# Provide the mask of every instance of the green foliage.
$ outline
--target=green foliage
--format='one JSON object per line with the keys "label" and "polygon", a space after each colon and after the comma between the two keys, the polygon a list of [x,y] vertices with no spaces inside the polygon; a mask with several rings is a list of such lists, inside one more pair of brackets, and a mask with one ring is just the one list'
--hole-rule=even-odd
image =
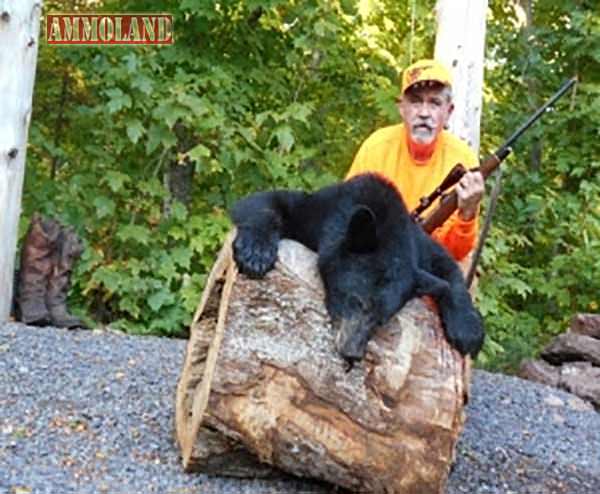
{"label": "green foliage", "polygon": [[[361,34],[364,19],[348,5],[316,0],[301,2],[227,0],[219,3],[189,0],[183,2],[105,1],[100,7],[108,11],[167,11],[175,14],[176,44],[166,47],[58,48],[41,45],[24,205],[27,217],[37,208],[76,227],[88,244],[76,274],[73,302],[97,320],[131,332],[182,334],[188,326],[209,268],[230,226],[226,211],[238,197],[260,189],[276,187],[316,188],[336,180],[347,168],[361,138],[382,122],[383,107],[374,103],[373,94],[392,93],[396,75],[380,54],[370,49]],[[58,0],[51,8],[61,10]],[[73,4],[61,2],[66,10]]]}
{"label": "green foliage", "polygon": [[491,149],[498,144],[498,135],[507,135],[514,126],[555,91],[563,81],[576,74],[580,80],[575,95],[565,98],[517,146],[515,156],[509,159],[503,179],[503,190],[492,236],[487,244],[483,262],[480,304],[489,332],[483,359],[493,369],[514,370],[522,358],[534,354],[554,335],[565,330],[573,313],[598,311],[598,294],[600,290],[600,210],[597,203],[600,196],[600,144],[598,127],[590,124],[600,119],[600,17],[589,2],[532,1],[532,17],[529,24],[506,30],[507,23],[517,22],[514,7],[494,4],[492,21],[488,26],[496,59],[503,62],[487,72],[488,92],[491,101],[486,107],[484,138]]}
{"label": "green foliage", "polygon": [[[165,47],[57,48],[41,43],[24,196],[25,219],[38,209],[76,227],[86,241],[86,250],[77,270],[72,303],[96,320],[131,332],[182,335],[189,323],[214,256],[230,226],[226,211],[238,197],[257,190],[275,187],[314,189],[344,176],[359,143],[376,128],[396,121],[397,72],[413,60],[432,54],[435,31],[434,0],[420,2],[388,0],[335,1],[229,0],[220,1],[107,0],[99,6],[107,11],[167,11],[175,14],[175,45]],[[600,288],[600,136],[596,122],[600,121],[600,17],[593,1],[528,0],[519,4],[531,7],[529,21],[515,2],[489,2],[486,83],[482,133],[482,154],[494,150],[517,125],[573,74],[580,76],[575,98],[566,98],[517,144],[514,156],[507,160],[502,193],[491,236],[483,255],[478,299],[489,332],[480,363],[492,369],[514,369],[522,357],[532,355],[554,334],[564,329],[573,312],[597,311]],[[45,9],[62,11],[85,7],[83,0],[45,1]],[[411,29],[413,4],[416,24]]]}

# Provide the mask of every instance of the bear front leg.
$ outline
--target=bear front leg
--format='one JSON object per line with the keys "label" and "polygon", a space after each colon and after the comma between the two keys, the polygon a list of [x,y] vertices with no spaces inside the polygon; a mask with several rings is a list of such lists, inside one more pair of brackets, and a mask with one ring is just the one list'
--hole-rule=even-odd
{"label": "bear front leg", "polygon": [[313,226],[316,207],[306,207],[307,194],[303,192],[279,190],[275,191],[257,193],[238,201],[232,209],[231,216],[237,227],[237,235],[233,245],[234,258],[240,272],[255,278],[260,278],[273,268],[277,258],[279,242],[281,238],[291,238],[311,247],[306,237],[302,232],[306,230],[310,232],[320,230]]}
{"label": "bear front leg", "polygon": [[432,285],[434,288],[431,293],[438,305],[447,340],[454,347],[463,355],[469,354],[475,358],[482,347],[484,339],[483,321],[478,311],[474,306],[458,265],[444,252],[438,252],[432,259],[432,273],[428,273],[429,281],[435,280]]}
{"label": "bear front leg", "polygon": [[255,194],[241,200],[234,206],[231,216],[237,227],[237,234],[233,244],[233,253],[234,259],[241,273],[254,278],[261,278],[274,267],[277,256],[279,241],[281,237],[282,225],[281,215],[278,210],[275,191]]}
{"label": "bear front leg", "polygon": [[469,294],[465,289],[463,294],[457,286],[451,290],[450,296],[440,297],[437,301],[445,331],[446,336],[450,344],[458,350],[461,354],[476,357],[483,345],[484,337],[483,322],[481,316],[472,303]]}

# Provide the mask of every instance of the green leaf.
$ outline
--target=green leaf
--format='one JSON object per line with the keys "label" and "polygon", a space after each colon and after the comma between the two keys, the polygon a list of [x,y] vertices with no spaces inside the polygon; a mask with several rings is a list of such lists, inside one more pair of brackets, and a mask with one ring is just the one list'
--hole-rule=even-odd
{"label": "green leaf", "polygon": [[109,97],[110,99],[107,104],[107,108],[110,115],[117,112],[124,108],[130,108],[132,105],[132,101],[129,95],[125,94],[121,89],[117,88],[112,88],[105,91],[105,92]]}
{"label": "green leaf", "polygon": [[137,185],[140,191],[141,192],[151,197],[158,198],[164,198],[166,194],[165,189],[163,185],[159,180],[154,177],[150,177],[149,179],[140,181]]}
{"label": "green leaf", "polygon": [[166,126],[153,123],[147,132],[146,153],[151,154],[161,143],[166,150],[172,147],[178,142],[173,132],[168,128]]}
{"label": "green leaf", "polygon": [[192,10],[194,12],[201,13],[204,15],[208,15],[214,11],[214,0],[182,0],[180,7],[182,9]]}
{"label": "green leaf", "polygon": [[165,254],[164,256],[161,256],[161,262],[157,274],[167,282],[167,284],[171,282],[171,280],[177,277],[177,271],[175,263],[171,257]]}
{"label": "green leaf", "polygon": [[182,94],[177,97],[178,102],[192,110],[193,114],[199,117],[205,114],[209,111],[206,100],[203,98],[196,96],[192,94]]}
{"label": "green leaf", "polygon": [[117,291],[120,285],[121,275],[113,270],[109,267],[104,266],[99,268],[92,276],[92,280],[99,284],[103,285],[107,289],[109,293],[113,293]]}
{"label": "green leaf", "polygon": [[136,88],[146,95],[150,95],[153,90],[154,84],[153,80],[142,74],[138,73],[132,80],[132,87]]}
{"label": "green leaf", "polygon": [[124,62],[125,60],[126,67],[129,73],[135,73],[138,69],[138,59],[137,55],[133,52],[130,52],[123,57]]}
{"label": "green leaf", "polygon": [[203,158],[208,158],[210,155],[210,149],[202,144],[198,144],[193,148],[185,154],[194,162],[201,162]]}
{"label": "green leaf", "polygon": [[103,182],[107,183],[112,192],[118,192],[122,190],[125,183],[130,182],[130,178],[125,174],[118,171],[111,170],[106,173]]}
{"label": "green leaf", "polygon": [[155,119],[161,121],[165,123],[170,130],[176,122],[180,119],[186,119],[189,115],[189,110],[178,105],[176,105],[170,102],[166,102],[161,104],[160,104],[153,110],[152,115]]}
{"label": "green leaf", "polygon": [[96,211],[96,216],[100,219],[107,217],[113,216],[115,212],[116,206],[113,200],[104,196],[98,196],[93,199],[93,204]]}
{"label": "green leaf", "polygon": [[131,240],[144,245],[148,245],[150,238],[150,233],[147,227],[139,225],[127,225],[120,228],[117,233],[117,238],[123,241]]}
{"label": "green leaf", "polygon": [[188,214],[187,209],[181,202],[175,201],[171,207],[171,217],[177,221],[182,222],[186,219]]}
{"label": "green leaf", "polygon": [[137,299],[133,297],[129,296],[124,296],[119,302],[119,309],[129,314],[129,316],[135,319],[138,319],[142,313],[140,305]]}
{"label": "green leaf", "polygon": [[174,301],[174,297],[172,293],[167,290],[168,289],[163,288],[152,295],[148,298],[148,304],[153,311],[156,312],[160,310],[163,306],[172,304]]}
{"label": "green leaf", "polygon": [[140,138],[144,133],[145,130],[142,124],[138,119],[134,119],[129,121],[127,125],[127,134],[129,138],[132,143],[136,144]]}
{"label": "green leaf", "polygon": [[313,105],[309,104],[292,103],[285,112],[289,117],[302,122],[309,125],[308,118],[313,112]]}
{"label": "green leaf", "polygon": [[285,125],[276,129],[274,134],[278,141],[280,151],[286,153],[290,151],[295,141],[291,126]]}
{"label": "green leaf", "polygon": [[168,233],[169,237],[173,238],[175,240],[185,240],[188,236],[186,230],[180,226],[174,226],[169,229]]}
{"label": "green leaf", "polygon": [[206,275],[202,275],[195,273],[197,274],[184,274],[182,281],[182,288],[180,292],[183,302],[184,308],[192,314],[198,304],[202,289],[206,280]]}
{"label": "green leaf", "polygon": [[191,265],[192,253],[191,249],[188,247],[177,247],[171,251],[171,256],[176,264],[185,269],[189,270]]}

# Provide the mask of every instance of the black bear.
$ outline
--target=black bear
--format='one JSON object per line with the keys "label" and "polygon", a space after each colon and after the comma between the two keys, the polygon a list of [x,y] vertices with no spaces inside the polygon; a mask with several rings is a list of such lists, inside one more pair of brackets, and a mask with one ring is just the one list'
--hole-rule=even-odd
{"label": "black bear", "polygon": [[385,323],[413,297],[428,294],[437,301],[447,340],[463,354],[476,355],[483,345],[484,331],[480,315],[473,305],[458,266],[446,251],[426,234],[411,218],[397,189],[384,178],[375,174],[363,174],[341,183],[325,187],[314,193],[281,190],[252,194],[234,205],[231,216],[237,227],[237,235],[233,244],[235,260],[240,272],[252,277],[261,277],[274,267],[280,238],[294,239],[318,253],[318,267],[326,292],[326,307],[334,325],[338,329],[337,346],[341,356],[351,365],[364,356],[367,344],[375,328]]}

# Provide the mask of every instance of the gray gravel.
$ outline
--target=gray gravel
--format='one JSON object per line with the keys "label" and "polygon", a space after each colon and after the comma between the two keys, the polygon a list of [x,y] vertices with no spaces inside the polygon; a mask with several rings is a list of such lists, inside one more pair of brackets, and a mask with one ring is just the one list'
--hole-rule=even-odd
{"label": "gray gravel", "polygon": [[[32,328],[16,323],[0,324],[0,494],[139,493],[181,494],[202,493],[229,494],[256,493],[273,494],[323,493],[335,491],[331,486],[297,480],[257,481],[211,478],[183,473],[173,437],[173,408],[175,387],[185,352],[186,341],[145,337],[134,337],[99,331],[67,331],[50,328]],[[447,493],[545,494],[549,493],[600,494],[600,414],[573,395],[510,377],[477,371],[474,376],[466,427],[458,446],[457,460],[449,481]]]}

